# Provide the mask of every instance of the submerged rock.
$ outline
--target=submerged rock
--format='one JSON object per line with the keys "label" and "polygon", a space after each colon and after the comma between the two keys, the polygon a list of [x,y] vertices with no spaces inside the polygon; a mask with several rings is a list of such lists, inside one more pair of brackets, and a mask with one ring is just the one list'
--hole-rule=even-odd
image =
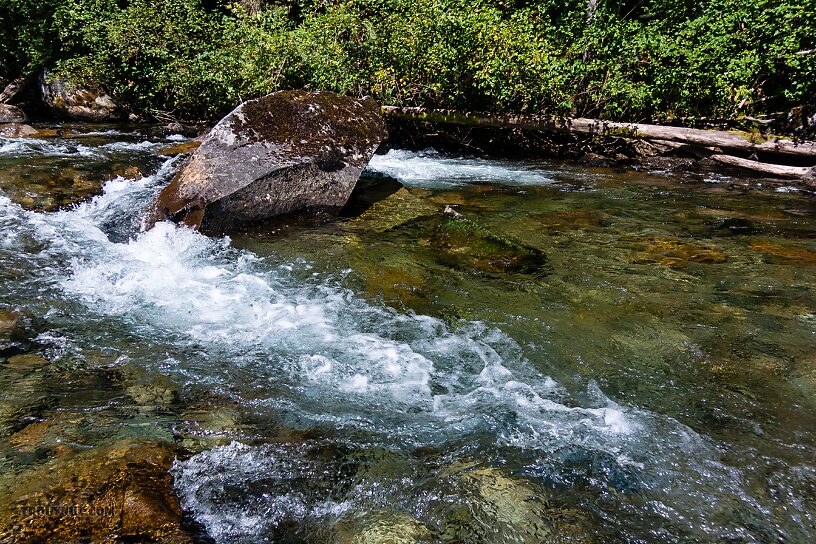
{"label": "submerged rock", "polygon": [[790,261],[804,263],[816,263],[816,251],[811,249],[802,247],[787,246],[766,242],[758,241],[754,241],[749,244],[749,248],[755,251],[761,252],[767,255],[772,256],[784,261]]}
{"label": "submerged rock", "polygon": [[242,104],[218,123],[210,132],[185,166],[167,188],[162,191],[155,205],[150,224],[167,218],[213,234],[241,224],[308,209],[340,209],[347,201],[357,180],[386,133],[377,105],[371,99],[355,99],[325,92],[281,91]]}
{"label": "submerged rock", "polygon": [[538,273],[542,272],[547,262],[546,256],[539,250],[511,239],[496,235],[477,223],[465,217],[448,206],[444,211],[442,219],[431,242],[432,246],[441,252],[442,260],[452,265],[466,265],[485,272],[498,273],[505,272]]}
{"label": "submerged rock", "polygon": [[15,433],[9,438],[9,442],[15,450],[28,453],[36,450],[44,445],[48,436],[51,425],[49,421],[41,421],[39,422],[31,423],[21,430]]}
{"label": "submerged rock", "polygon": [[83,121],[99,122],[125,120],[127,115],[124,109],[119,105],[106,93],[100,90],[80,89],[71,84],[48,73],[43,73],[40,79],[40,88],[43,105],[57,116]]}
{"label": "submerged rock", "polygon": [[592,537],[592,520],[583,512],[574,508],[566,508],[549,503],[547,495],[531,482],[510,476],[499,469],[490,467],[476,467],[471,462],[451,466],[446,475],[453,478],[457,483],[460,502],[452,506],[445,522],[444,539],[459,542],[538,544],[547,543],[589,543],[595,541]]}
{"label": "submerged rock", "polygon": [[403,187],[387,197],[373,204],[359,216],[350,220],[347,225],[350,229],[368,232],[383,232],[402,225],[421,217],[435,214],[440,210],[440,206],[429,203],[425,200],[414,195]]}
{"label": "submerged rock", "polygon": [[41,211],[53,211],[80,203],[102,192],[102,188],[106,180],[80,168],[68,167],[58,169],[46,168],[34,168],[26,164],[17,164],[4,169],[4,175],[0,180],[0,189],[14,202],[28,210]]}
{"label": "submerged rock", "polygon": [[225,446],[240,438],[242,433],[246,431],[246,426],[242,421],[241,407],[228,400],[214,396],[186,407],[179,417],[181,422],[174,427],[174,433],[183,448],[191,452],[197,453],[218,446]]}
{"label": "submerged rock", "polygon": [[32,373],[33,368],[10,368],[4,364],[0,369],[0,390],[5,392],[0,399],[0,437],[11,435],[25,427],[33,418],[37,418],[53,400],[45,393],[46,385],[42,376],[36,373]]}
{"label": "submerged rock", "polygon": [[13,370],[22,374],[47,366],[50,363],[40,355],[30,354],[20,354],[10,357],[7,361],[5,367],[8,370]]}
{"label": "submerged rock", "polygon": [[8,310],[0,309],[0,356],[10,357],[31,348],[30,341],[34,334],[31,330],[31,317],[14,311]]}
{"label": "submerged rock", "polygon": [[118,164],[113,167],[111,174],[112,177],[120,177],[127,180],[135,180],[143,178],[144,174],[138,166]]}
{"label": "submerged rock", "polygon": [[611,221],[603,215],[592,210],[584,209],[571,210],[549,211],[536,214],[531,217],[544,228],[550,231],[556,232],[578,230],[599,230],[610,225]]}
{"label": "submerged rock", "polygon": [[0,310],[0,334],[9,334],[17,328],[18,328],[21,316],[17,313],[9,310]]}
{"label": "submerged rock", "polygon": [[16,478],[14,486],[0,489],[0,542],[142,542],[189,543],[194,541],[181,523],[181,511],[168,470],[173,461],[174,451],[170,445],[158,443],[137,443],[125,441],[79,454],[59,457]]}
{"label": "submerged rock", "polygon": [[346,520],[337,527],[336,544],[410,544],[431,543],[439,540],[433,538],[431,531],[421,522],[406,514],[398,512],[376,512],[351,520]]}
{"label": "submerged rock", "polygon": [[163,148],[158,151],[158,154],[162,156],[171,157],[194,152],[201,146],[202,142],[200,139],[196,139]]}
{"label": "submerged rock", "polygon": [[180,397],[180,392],[178,387],[165,378],[160,378],[153,381],[145,382],[140,381],[128,387],[126,392],[134,404],[134,408],[139,412],[143,413],[162,412],[170,412],[174,406],[178,404]]}
{"label": "submerged rock", "polygon": [[635,260],[635,262],[656,262],[670,268],[679,268],[688,263],[702,263],[713,264],[726,262],[726,255],[718,249],[690,242],[683,242],[675,240],[661,239],[654,239],[645,246],[643,255]]}

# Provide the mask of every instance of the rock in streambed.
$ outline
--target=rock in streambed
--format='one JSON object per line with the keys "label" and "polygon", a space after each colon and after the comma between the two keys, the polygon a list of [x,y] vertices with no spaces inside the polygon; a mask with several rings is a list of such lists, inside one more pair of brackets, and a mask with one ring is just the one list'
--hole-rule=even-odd
{"label": "rock in streambed", "polygon": [[155,204],[150,223],[167,219],[199,229],[206,233],[218,233],[242,224],[308,209],[340,209],[347,201],[357,180],[387,132],[376,104],[371,99],[356,99],[325,92],[281,91],[241,104],[215,126],[169,186],[162,191]]}
{"label": "rock in streambed", "polygon": [[537,274],[546,274],[547,257],[538,249],[508,238],[496,235],[477,223],[466,218],[448,205],[443,212],[441,221],[431,241],[431,246],[439,251],[439,260],[453,266],[463,266],[490,273],[515,272]]}
{"label": "rock in streambed", "polygon": [[160,443],[139,443],[123,441],[64,458],[59,457],[16,478],[13,486],[0,485],[0,542],[30,543],[53,542],[134,542],[191,543],[195,540],[182,523],[180,509],[168,470],[174,458],[173,446]]}

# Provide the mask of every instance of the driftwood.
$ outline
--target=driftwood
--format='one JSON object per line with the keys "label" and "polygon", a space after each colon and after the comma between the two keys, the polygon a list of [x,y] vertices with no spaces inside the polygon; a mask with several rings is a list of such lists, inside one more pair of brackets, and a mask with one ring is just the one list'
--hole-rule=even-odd
{"label": "driftwood", "polygon": [[771,164],[727,155],[717,154],[709,156],[710,159],[725,165],[733,166],[772,176],[784,178],[803,179],[810,185],[816,184],[816,167],[803,167]]}
{"label": "driftwood", "polygon": [[615,122],[584,118],[563,118],[547,116],[489,115],[464,113],[447,110],[427,110],[423,108],[402,108],[385,106],[381,109],[386,116],[411,118],[424,121],[465,125],[496,126],[526,128],[531,129],[565,131],[579,134],[612,136],[619,137],[671,141],[700,146],[743,151],[754,153],[758,152],[816,159],[816,142],[799,142],[781,137],[775,137],[763,142],[754,141],[751,134],[745,133],[695,129],[680,127],[634,123]]}
{"label": "driftwood", "polygon": [[814,175],[814,167],[776,165],[724,154],[729,151],[747,155],[773,155],[795,161],[816,163],[816,142],[794,140],[782,137],[773,137],[759,142],[756,135],[736,131],[730,132],[648,124],[615,122],[583,118],[564,118],[548,116],[492,115],[465,113],[447,110],[427,110],[423,108],[402,108],[385,106],[381,110],[386,117],[403,118],[434,123],[462,125],[519,128],[546,131],[566,132],[582,135],[595,135],[643,140],[670,147],[687,146],[703,151],[710,158],[720,163],[774,176],[812,180]]}

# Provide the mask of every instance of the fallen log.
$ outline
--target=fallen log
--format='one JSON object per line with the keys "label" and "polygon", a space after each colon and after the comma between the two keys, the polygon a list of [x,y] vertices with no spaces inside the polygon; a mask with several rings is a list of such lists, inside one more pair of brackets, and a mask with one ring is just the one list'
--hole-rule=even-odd
{"label": "fallen log", "polygon": [[761,142],[756,140],[757,135],[741,132],[730,132],[648,124],[616,122],[584,118],[567,118],[547,116],[503,115],[490,115],[459,112],[448,110],[429,110],[422,108],[404,108],[385,106],[381,110],[386,117],[403,118],[436,123],[479,126],[512,127],[546,131],[558,131],[579,134],[650,140],[659,140],[747,153],[763,153],[816,160],[816,142],[801,141],[775,136]]}
{"label": "fallen log", "polygon": [[726,155],[718,154],[714,154],[708,157],[712,160],[725,165],[737,167],[772,176],[784,178],[801,179],[807,184],[812,186],[816,186],[816,167],[802,167],[772,164]]}

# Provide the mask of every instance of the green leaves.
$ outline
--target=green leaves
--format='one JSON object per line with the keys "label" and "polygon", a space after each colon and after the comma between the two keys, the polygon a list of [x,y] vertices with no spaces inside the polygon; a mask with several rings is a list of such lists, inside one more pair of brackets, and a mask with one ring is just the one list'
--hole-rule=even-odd
{"label": "green leaves", "polygon": [[0,25],[14,38],[0,44],[0,66],[11,76],[46,65],[79,82],[104,86],[139,110],[169,110],[184,118],[220,115],[241,100],[280,88],[303,87],[374,96],[383,103],[487,111],[537,112],[632,119],[660,116],[736,116],[786,110],[812,100],[816,92],[816,54],[799,54],[816,48],[816,4],[799,0],[652,0],[598,1],[591,18],[586,0],[283,0],[260,2],[261,9],[248,12],[243,3],[230,0],[7,0],[0,8]]}

